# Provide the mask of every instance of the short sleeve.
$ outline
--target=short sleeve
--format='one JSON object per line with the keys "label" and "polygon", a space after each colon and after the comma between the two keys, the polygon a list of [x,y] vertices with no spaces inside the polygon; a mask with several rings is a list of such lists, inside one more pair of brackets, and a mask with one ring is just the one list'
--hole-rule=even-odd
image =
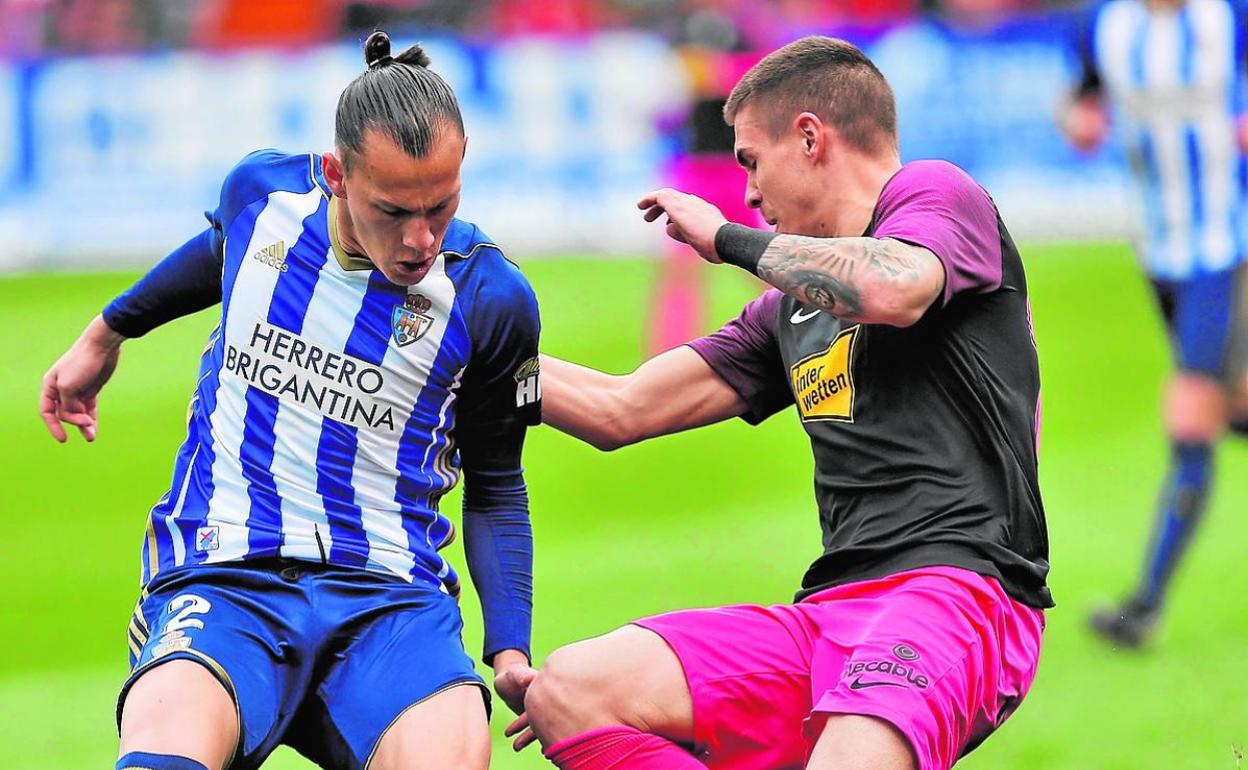
{"label": "short sleeve", "polygon": [[877,238],[891,238],[927,248],[942,262],[946,277],[941,306],[961,293],[990,293],[1000,287],[1002,278],[1002,244],[996,208],[986,191],[961,169],[945,161],[921,161],[905,165],[884,188],[877,209],[876,222],[870,233]]}
{"label": "short sleeve", "polygon": [[772,289],[747,304],[739,315],[711,334],[692,341],[688,345],[705,360],[714,372],[738,394],[749,408],[743,419],[752,424],[757,424],[793,403],[792,392],[784,375],[784,368],[775,334],[775,329],[782,292]]}
{"label": "short sleeve", "polygon": [[537,301],[531,286],[515,266],[496,255],[506,268],[481,282],[467,320],[473,350],[463,378],[456,422],[456,435],[465,465],[475,470],[509,470],[520,467],[520,450],[526,427],[539,424],[541,419],[541,395],[538,360],[540,321]]}

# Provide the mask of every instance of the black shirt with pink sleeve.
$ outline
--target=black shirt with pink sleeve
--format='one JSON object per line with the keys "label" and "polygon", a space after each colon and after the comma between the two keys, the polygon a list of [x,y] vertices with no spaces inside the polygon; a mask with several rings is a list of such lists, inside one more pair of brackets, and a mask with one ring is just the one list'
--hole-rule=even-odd
{"label": "black shirt with pink sleeve", "polygon": [[1039,373],[1022,260],[989,195],[962,170],[944,161],[919,161],[904,165],[883,188],[866,235],[903,241],[931,250],[945,267],[944,293],[918,322],[907,328],[846,322],[772,289],[747,305],[740,316],[714,333],[689,344],[748,405],[747,420],[755,424],[792,404],[811,441],[815,459],[815,489],[822,523],[824,552],[807,570],[798,599],[825,588],[926,566],[950,565],[998,579],[1010,595],[1035,608],[1054,606],[1045,578],[1049,569],[1047,532],[1037,477],[1037,437],[1039,426]]}

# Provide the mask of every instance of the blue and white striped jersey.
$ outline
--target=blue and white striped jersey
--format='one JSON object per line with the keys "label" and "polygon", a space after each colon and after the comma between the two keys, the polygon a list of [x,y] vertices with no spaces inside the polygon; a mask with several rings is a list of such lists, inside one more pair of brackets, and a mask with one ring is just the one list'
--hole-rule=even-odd
{"label": "blue and white striped jersey", "polygon": [[539,321],[535,296],[523,275],[475,225],[454,219],[444,239],[442,252],[422,282],[409,288],[392,284],[368,262],[344,253],[335,240],[334,200],[322,176],[320,156],[261,151],[248,156],[227,176],[218,209],[210,215],[223,263],[221,321],[208,340],[190,408],[187,439],[178,452],[171,488],[152,509],[143,551],[143,584],[163,571],[202,564],[277,557],[324,562],[435,583],[454,594],[459,578],[438,552],[455,537],[453,524],[439,512],[439,501],[459,480],[459,445],[471,440],[476,447],[513,440],[518,427],[539,422],[540,394],[537,372]]}
{"label": "blue and white striped jersey", "polygon": [[1173,9],[1151,9],[1141,0],[1111,0],[1095,8],[1082,49],[1086,84],[1092,76],[1111,106],[1128,154],[1143,221],[1138,250],[1153,277],[1182,281],[1195,275],[1228,269],[1244,259],[1246,162],[1236,140],[1236,116],[1242,112],[1244,80],[1244,18],[1239,8],[1226,0],[1187,0]]}

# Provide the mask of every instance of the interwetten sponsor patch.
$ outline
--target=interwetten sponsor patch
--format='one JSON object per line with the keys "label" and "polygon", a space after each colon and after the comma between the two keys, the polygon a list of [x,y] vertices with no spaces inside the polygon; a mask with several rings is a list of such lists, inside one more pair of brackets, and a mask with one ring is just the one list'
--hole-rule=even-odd
{"label": "interwetten sponsor patch", "polygon": [[790,372],[792,388],[799,413],[803,421],[826,420],[852,422],[854,413],[854,385],[851,367],[854,345],[861,326],[855,325],[840,333],[826,349],[800,360],[792,365]]}

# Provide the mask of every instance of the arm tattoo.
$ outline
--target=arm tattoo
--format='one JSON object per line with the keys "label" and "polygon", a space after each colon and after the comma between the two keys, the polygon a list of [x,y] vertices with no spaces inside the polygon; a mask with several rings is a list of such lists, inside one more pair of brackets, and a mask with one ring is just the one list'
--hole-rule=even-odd
{"label": "arm tattoo", "polygon": [[859,319],[863,309],[862,292],[867,285],[884,281],[902,283],[916,282],[921,276],[920,262],[910,251],[912,247],[898,241],[865,237],[832,239],[790,235],[780,235],[773,239],[758,264],[758,276],[802,302],[845,318]]}

